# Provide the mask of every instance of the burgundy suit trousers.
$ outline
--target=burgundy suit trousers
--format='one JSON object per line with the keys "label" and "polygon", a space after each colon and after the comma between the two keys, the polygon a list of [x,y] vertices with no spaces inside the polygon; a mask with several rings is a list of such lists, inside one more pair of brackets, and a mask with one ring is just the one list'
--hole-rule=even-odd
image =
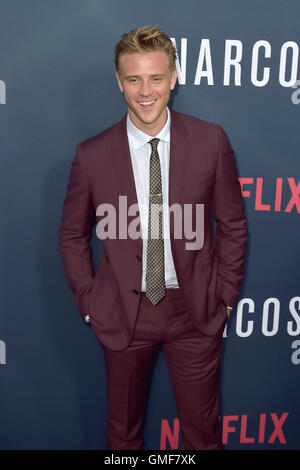
{"label": "burgundy suit trousers", "polygon": [[167,289],[166,295],[155,307],[142,292],[134,335],[131,344],[123,351],[114,351],[102,344],[106,369],[108,406],[106,430],[107,434],[107,450],[140,450],[144,448],[143,428],[145,420],[151,379],[156,356],[162,346],[168,368],[174,392],[182,439],[184,449],[203,450],[218,450],[222,448],[219,425],[219,375],[222,344],[222,334],[227,319],[215,336],[205,336],[194,327],[186,310],[180,289]]}

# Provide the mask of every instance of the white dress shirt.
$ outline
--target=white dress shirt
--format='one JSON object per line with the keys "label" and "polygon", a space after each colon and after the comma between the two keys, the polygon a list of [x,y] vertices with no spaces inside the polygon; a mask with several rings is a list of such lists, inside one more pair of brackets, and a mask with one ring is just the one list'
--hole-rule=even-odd
{"label": "white dress shirt", "polygon": [[170,122],[171,118],[169,109],[167,107],[167,122],[161,131],[155,136],[150,136],[136,128],[127,113],[127,132],[138,202],[141,225],[141,232],[143,243],[142,268],[143,273],[142,280],[141,291],[146,291],[146,284],[145,280],[146,276],[147,254],[148,232],[149,198],[150,170],[150,166],[151,144],[147,143],[154,137],[159,138],[158,151],[160,160],[162,181],[163,207],[164,255],[165,253],[165,282],[166,288],[178,288],[178,283],[171,250],[170,235],[169,212],[168,208],[169,180],[170,146]]}

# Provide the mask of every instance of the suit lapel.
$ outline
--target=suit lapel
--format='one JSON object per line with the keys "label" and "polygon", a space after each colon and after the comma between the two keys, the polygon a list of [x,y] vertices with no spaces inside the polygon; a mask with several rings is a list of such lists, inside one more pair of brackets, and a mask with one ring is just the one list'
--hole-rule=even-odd
{"label": "suit lapel", "polygon": [[[179,121],[179,117],[178,113],[171,109],[171,124],[170,147],[170,156],[169,179],[169,208],[175,203],[179,203],[181,200],[181,185],[177,183],[184,178],[184,163],[187,143],[185,131]],[[170,215],[170,238],[173,239],[174,231],[174,217],[172,212]]]}
{"label": "suit lapel", "polygon": [[[114,154],[113,163],[117,180],[118,181],[119,195],[127,196],[127,212],[129,207],[135,204],[138,204],[138,200],[136,190],[133,170],[127,133],[127,113],[116,126],[114,132],[114,137],[113,146]],[[142,237],[132,241],[137,244],[138,253],[142,253]],[[136,218],[136,217],[127,216],[127,221]]]}

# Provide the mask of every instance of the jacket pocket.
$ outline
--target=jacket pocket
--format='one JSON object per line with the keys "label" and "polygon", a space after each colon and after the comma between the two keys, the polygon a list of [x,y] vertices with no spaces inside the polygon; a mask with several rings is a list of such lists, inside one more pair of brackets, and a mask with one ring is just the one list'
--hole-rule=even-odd
{"label": "jacket pocket", "polygon": [[214,243],[213,243],[209,249],[204,252],[201,250],[198,255],[199,257],[199,264],[203,265],[208,264],[208,263],[213,261],[215,255],[216,247]]}

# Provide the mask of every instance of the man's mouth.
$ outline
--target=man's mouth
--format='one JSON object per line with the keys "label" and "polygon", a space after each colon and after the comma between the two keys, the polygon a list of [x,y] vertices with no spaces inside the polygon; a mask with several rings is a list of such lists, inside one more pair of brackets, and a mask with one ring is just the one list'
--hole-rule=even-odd
{"label": "man's mouth", "polygon": [[142,101],[138,101],[138,103],[142,106],[150,106],[156,102],[157,101],[155,98],[154,100]]}

